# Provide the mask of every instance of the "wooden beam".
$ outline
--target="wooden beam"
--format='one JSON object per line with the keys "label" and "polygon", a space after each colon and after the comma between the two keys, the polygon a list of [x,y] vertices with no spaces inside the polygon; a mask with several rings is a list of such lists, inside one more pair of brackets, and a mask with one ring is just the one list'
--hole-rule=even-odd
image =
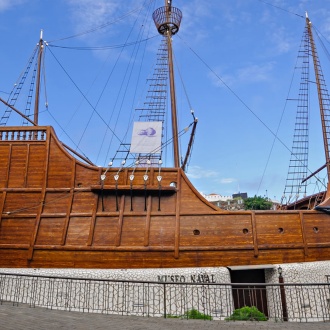
{"label": "wooden beam", "polygon": [[175,220],[175,240],[174,245],[175,243],[174,250],[174,256],[177,260],[179,258],[180,242],[180,214],[181,194],[181,172],[182,171],[178,170],[177,175],[177,189],[176,202],[176,206],[175,213],[176,211]]}
{"label": "wooden beam", "polygon": [[42,215],[45,200],[48,174],[49,163],[50,151],[50,141],[51,139],[50,134],[50,130],[48,127],[46,135],[47,136],[46,145],[46,158],[44,170],[44,176],[42,185],[40,205],[39,205],[35,222],[35,226],[30,243],[30,245],[27,258],[29,263],[33,260],[34,246],[36,242],[40,225],[41,219],[41,213]]}
{"label": "wooden beam", "polygon": [[300,223],[301,227],[302,239],[304,246],[304,252],[305,256],[308,256],[308,247],[306,239],[306,235],[304,221],[304,213],[302,210],[300,213],[299,211]]}
{"label": "wooden beam", "polygon": [[251,218],[252,232],[253,238],[254,252],[254,256],[257,257],[258,257],[259,253],[258,244],[257,229],[256,220],[255,211],[251,211]]}
{"label": "wooden beam", "polygon": [[151,217],[152,202],[152,198],[151,195],[149,195],[147,201],[147,211],[146,218],[145,231],[144,242],[144,246],[149,246],[150,231]]}
{"label": "wooden beam", "polygon": [[117,247],[120,246],[121,242],[121,238],[123,227],[124,210],[125,204],[125,195],[122,195],[120,201],[119,216],[118,221],[117,234],[116,241],[116,245]]}
{"label": "wooden beam", "polygon": [[0,227],[1,229],[1,224],[3,216],[4,206],[7,193],[6,191],[3,191],[2,196],[0,207]]}
{"label": "wooden beam", "polygon": [[90,246],[93,244],[95,230],[96,222],[96,217],[98,205],[99,198],[99,194],[95,194],[94,203],[94,205],[92,213],[91,221],[89,234],[88,238],[87,245]]}

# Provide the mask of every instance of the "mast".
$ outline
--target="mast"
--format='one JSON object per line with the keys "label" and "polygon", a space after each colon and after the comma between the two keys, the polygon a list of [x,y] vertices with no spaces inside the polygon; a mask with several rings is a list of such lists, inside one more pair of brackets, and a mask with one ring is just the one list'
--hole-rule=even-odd
{"label": "mast", "polygon": [[322,127],[323,139],[325,154],[327,171],[328,181],[328,186],[330,182],[330,157],[329,153],[330,131],[329,123],[328,121],[330,108],[329,103],[329,97],[325,81],[320,64],[317,53],[313,36],[312,29],[312,24],[308,17],[307,11],[306,14],[306,24],[310,40],[313,61],[317,88],[318,92],[318,96],[320,111]]}
{"label": "mast", "polygon": [[38,58],[37,74],[36,81],[35,101],[34,112],[34,124],[37,125],[38,125],[39,104],[40,86],[41,72],[42,58],[44,45],[43,38],[43,30],[41,30],[40,33],[40,39],[38,45],[39,45]]}
{"label": "mast", "polygon": [[165,6],[159,8],[153,13],[153,17],[154,21],[159,33],[165,37],[167,45],[168,53],[168,67],[170,87],[171,103],[171,116],[173,139],[173,149],[174,167],[178,168],[180,166],[179,159],[179,148],[178,135],[177,112],[176,106],[175,83],[174,76],[173,57],[172,40],[172,36],[178,32],[180,25],[182,17],[182,13],[178,8],[172,7],[172,0],[165,0]]}

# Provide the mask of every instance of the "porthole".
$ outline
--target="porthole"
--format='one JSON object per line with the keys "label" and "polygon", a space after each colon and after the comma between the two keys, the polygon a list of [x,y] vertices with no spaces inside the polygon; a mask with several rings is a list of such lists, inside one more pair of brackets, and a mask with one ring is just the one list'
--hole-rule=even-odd
{"label": "porthole", "polygon": [[243,229],[243,234],[248,234],[249,230],[246,228]]}
{"label": "porthole", "polygon": [[171,181],[170,186],[176,188],[177,187],[177,183],[176,182],[172,182]]}
{"label": "porthole", "polygon": [[280,227],[279,229],[278,227],[278,231],[281,235],[282,234],[284,233],[284,229]]}
{"label": "porthole", "polygon": [[313,229],[314,233],[318,233],[319,231],[318,227],[313,227]]}
{"label": "porthole", "polygon": [[193,234],[196,235],[200,235],[200,231],[198,229],[194,229],[196,230],[193,230]]}

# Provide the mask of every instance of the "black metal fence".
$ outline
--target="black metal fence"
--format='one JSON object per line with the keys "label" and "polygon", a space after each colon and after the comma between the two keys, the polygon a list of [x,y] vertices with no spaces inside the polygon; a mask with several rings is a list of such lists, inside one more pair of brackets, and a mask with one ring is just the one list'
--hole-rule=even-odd
{"label": "black metal fence", "polygon": [[328,283],[312,284],[257,284],[241,283],[211,284],[152,282],[64,277],[0,273],[0,305],[4,302],[11,302],[15,305],[22,303],[27,304],[32,307],[38,306],[53,309],[97,313],[144,316],[151,317],[177,317],[188,318],[195,317],[197,312],[199,318],[218,320],[223,320],[231,316],[235,310],[245,306],[254,306],[266,316],[268,320],[277,321],[305,322],[330,321],[330,288]]}

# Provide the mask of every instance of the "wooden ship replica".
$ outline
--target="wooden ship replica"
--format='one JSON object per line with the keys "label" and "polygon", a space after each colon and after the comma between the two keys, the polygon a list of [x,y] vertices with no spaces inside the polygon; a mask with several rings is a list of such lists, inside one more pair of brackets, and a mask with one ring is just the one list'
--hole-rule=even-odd
{"label": "wooden ship replica", "polygon": [[[38,126],[38,78],[36,91],[34,121],[28,118],[11,104],[1,99],[9,109],[19,113],[31,124],[26,126],[0,126],[0,267],[119,268],[207,267],[268,264],[330,260],[329,189],[324,194],[323,202],[313,209],[253,211],[224,211],[205,200],[194,187],[184,173],[185,160],[180,165],[172,48],[172,38],[179,30],[182,15],[180,10],[172,6],[171,1],[165,1],[165,5],[154,12],[153,17],[158,31],[163,37],[167,68],[165,80],[169,76],[174,164],[171,168],[164,168],[159,153],[139,150],[139,142],[136,146],[138,156],[132,166],[104,167],[93,166],[88,159],[77,158],[71,149],[60,142],[51,126]],[[329,106],[324,80],[314,44],[310,21],[306,17],[306,31],[314,61],[319,97],[327,169],[330,174],[329,151],[329,128],[327,121]],[[159,113],[142,128],[137,126],[137,135],[147,137],[159,133]],[[41,37],[39,44],[39,61],[42,56],[44,44]],[[193,132],[198,120],[194,118]]]}

